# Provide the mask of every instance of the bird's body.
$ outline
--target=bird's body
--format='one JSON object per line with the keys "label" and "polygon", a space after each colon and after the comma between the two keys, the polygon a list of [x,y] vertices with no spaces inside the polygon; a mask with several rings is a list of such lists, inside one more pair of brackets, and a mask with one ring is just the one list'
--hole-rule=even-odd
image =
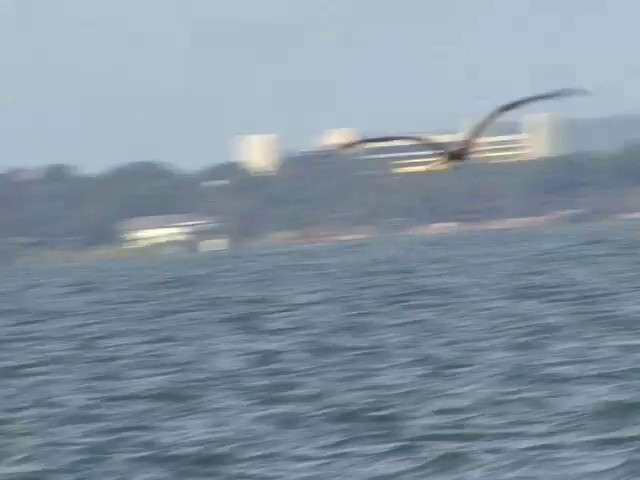
{"label": "bird's body", "polygon": [[419,144],[428,145],[444,153],[444,160],[437,162],[462,162],[467,160],[475,142],[484,132],[499,116],[528,104],[539,101],[579,95],[586,95],[591,93],[585,89],[575,88],[564,88],[526,97],[501,105],[490,112],[475,125],[458,145],[450,149],[426,136],[408,135],[395,135],[368,137],[338,145],[337,150],[342,151],[347,151],[364,144],[381,143],[398,140],[413,141]]}

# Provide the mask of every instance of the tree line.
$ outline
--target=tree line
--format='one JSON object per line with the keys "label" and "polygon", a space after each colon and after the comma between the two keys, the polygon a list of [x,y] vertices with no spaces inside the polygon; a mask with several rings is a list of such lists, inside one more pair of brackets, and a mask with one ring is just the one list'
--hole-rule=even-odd
{"label": "tree line", "polygon": [[68,165],[49,165],[31,179],[12,171],[0,175],[0,240],[4,243],[20,241],[38,242],[48,246],[68,245],[87,247],[117,242],[116,222],[132,217],[181,213],[198,213],[220,217],[232,240],[243,241],[277,231],[315,229],[336,230],[354,226],[391,228],[399,222],[405,225],[447,221],[470,221],[543,214],[554,210],[579,208],[589,210],[593,216],[640,210],[640,146],[631,146],[610,154],[576,154],[550,159],[500,164],[470,163],[449,171],[419,174],[366,173],[376,169],[388,170],[383,161],[358,160],[322,154],[286,159],[277,175],[252,176],[234,163],[222,163],[200,171],[184,172],[159,162],[139,162],[122,165],[96,175],[85,174]]}

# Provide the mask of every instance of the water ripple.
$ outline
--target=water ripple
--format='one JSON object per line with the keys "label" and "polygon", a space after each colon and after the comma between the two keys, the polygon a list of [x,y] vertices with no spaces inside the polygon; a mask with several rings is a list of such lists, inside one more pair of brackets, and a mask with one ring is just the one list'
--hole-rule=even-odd
{"label": "water ripple", "polygon": [[444,236],[426,240],[396,240],[248,255],[186,257],[175,260],[114,262],[88,267],[8,269],[0,289],[3,335],[0,340],[0,476],[4,479],[58,478],[71,479],[173,479],[177,478],[294,479],[633,479],[640,470],[640,429],[634,421],[640,412],[640,335],[637,328],[640,270],[631,228],[574,226],[545,230]]}

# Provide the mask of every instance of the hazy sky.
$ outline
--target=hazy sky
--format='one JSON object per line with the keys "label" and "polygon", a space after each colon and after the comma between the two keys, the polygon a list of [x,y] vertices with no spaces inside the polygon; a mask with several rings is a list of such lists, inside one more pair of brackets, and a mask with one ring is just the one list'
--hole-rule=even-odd
{"label": "hazy sky", "polygon": [[444,130],[465,124],[499,102],[550,88],[579,85],[594,90],[596,96],[531,107],[527,110],[553,109],[572,116],[596,116],[620,113],[640,113],[640,56],[636,51],[640,2],[633,0],[271,0],[0,0],[0,167],[37,165],[55,162],[73,163],[88,170],[136,160],[162,160],[187,169],[231,159],[230,142],[234,134],[278,132],[285,149],[309,147],[323,129],[348,125],[369,133]]}

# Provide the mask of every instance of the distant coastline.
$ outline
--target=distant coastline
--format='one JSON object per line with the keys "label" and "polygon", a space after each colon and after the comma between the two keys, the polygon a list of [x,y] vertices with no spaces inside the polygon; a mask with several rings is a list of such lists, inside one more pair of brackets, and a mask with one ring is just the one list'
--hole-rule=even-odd
{"label": "distant coastline", "polygon": [[[481,162],[442,172],[397,174],[387,168],[370,175],[370,161],[323,155],[287,160],[276,175],[251,175],[231,161],[202,171],[185,173],[156,162],[134,162],[96,176],[85,175],[66,165],[52,165],[38,172],[8,172],[0,176],[0,260],[4,263],[72,262],[178,252],[186,250],[227,249],[233,252],[264,248],[352,241],[400,235],[426,236],[484,230],[534,228],[556,223],[591,222],[614,219],[633,220],[640,216],[640,145],[606,155],[586,154],[495,164]],[[200,237],[193,232],[184,232],[187,224],[174,221],[185,216],[211,219],[211,231]],[[132,230],[123,230],[122,225],[138,225]]]}
{"label": "distant coastline", "polygon": [[270,238],[258,240],[251,243],[251,248],[277,247],[315,245],[364,240],[375,238],[401,236],[430,237],[443,234],[497,230],[508,230],[543,227],[555,224],[563,224],[580,222],[585,223],[595,223],[615,219],[633,220],[640,219],[640,212],[621,214],[598,218],[590,217],[585,210],[576,209],[555,211],[548,214],[535,216],[506,218],[485,221],[467,222],[441,222],[416,226],[392,233],[382,233],[373,231],[365,232],[356,230],[339,234],[325,235],[301,235],[294,238]]}
{"label": "distant coastline", "polygon": [[[502,230],[536,229],[556,225],[577,223],[596,224],[614,221],[631,222],[640,220],[640,211],[601,216],[594,216],[583,210],[554,211],[544,215],[471,222],[442,222],[422,225],[392,233],[382,233],[371,230],[364,232],[357,229],[340,234],[324,235],[305,235],[302,231],[298,236],[291,238],[281,238],[275,237],[256,240],[232,251],[251,254],[266,249],[284,249],[308,246],[319,246],[343,243],[364,241],[381,238],[404,237],[419,237],[426,238],[440,235]],[[115,246],[91,248],[78,251],[66,250],[44,251],[34,255],[19,256],[14,260],[17,265],[85,265],[100,261],[133,258],[146,258],[150,259],[175,258],[174,254],[160,254],[151,252],[126,250]],[[225,255],[225,251],[217,251],[215,255]],[[204,255],[204,253],[192,253],[187,255]],[[186,255],[183,251],[179,255]]]}

